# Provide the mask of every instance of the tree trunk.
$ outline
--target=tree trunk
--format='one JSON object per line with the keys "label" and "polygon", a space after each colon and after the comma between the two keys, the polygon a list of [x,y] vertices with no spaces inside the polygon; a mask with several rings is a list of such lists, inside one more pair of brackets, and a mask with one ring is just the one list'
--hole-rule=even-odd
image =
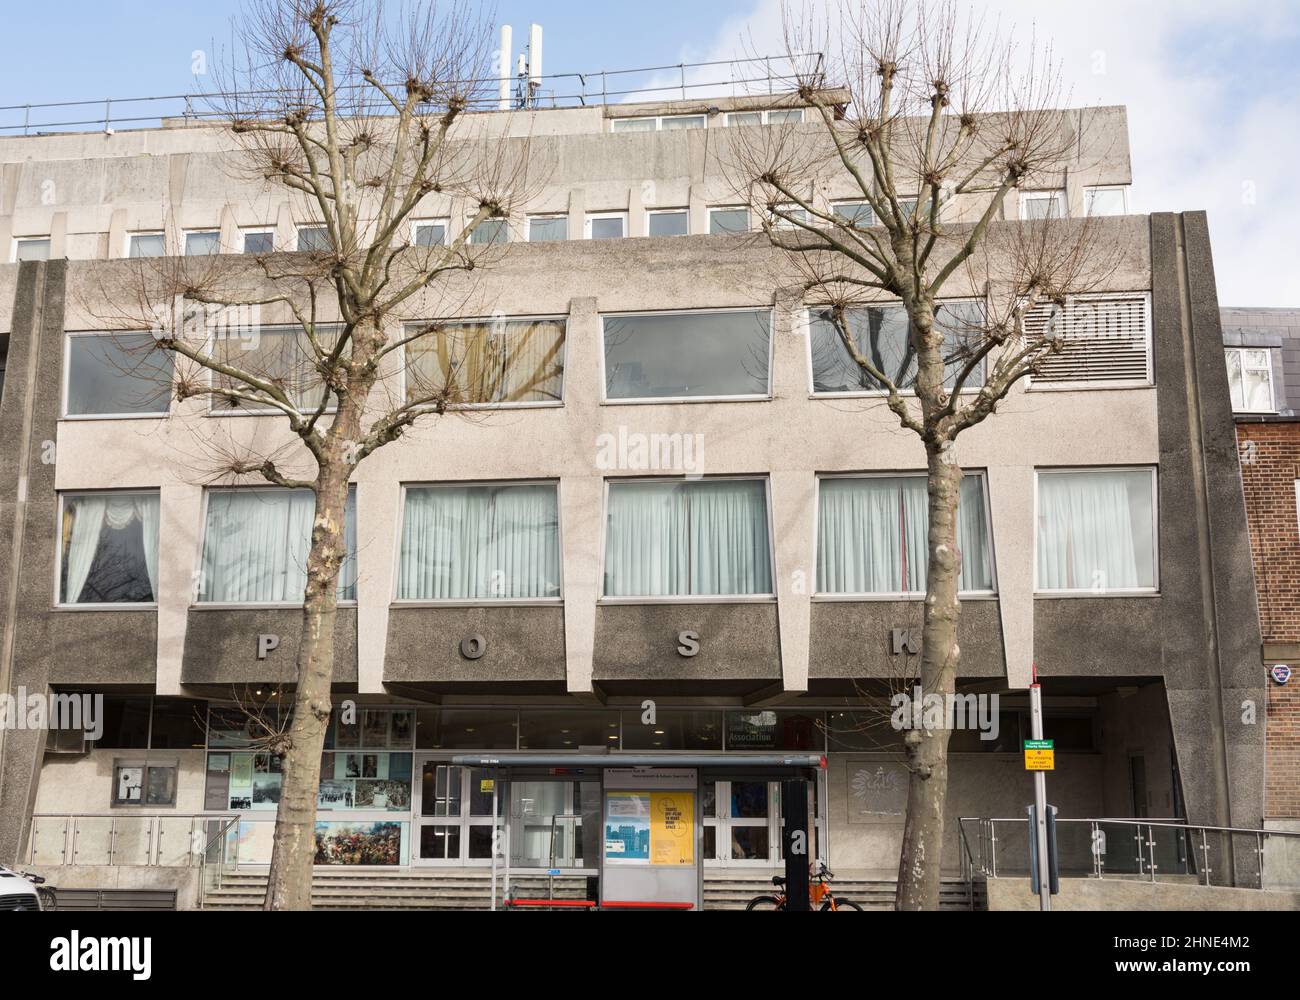
{"label": "tree trunk", "polygon": [[323,464],[317,482],[316,509],[308,561],[302,632],[297,659],[297,684],[287,752],[283,756],[281,798],[277,812],[274,846],[265,902],[266,910],[310,910],[315,847],[315,829],[322,754],[330,716],[339,569],[346,555],[344,528],[350,467],[344,461]]}

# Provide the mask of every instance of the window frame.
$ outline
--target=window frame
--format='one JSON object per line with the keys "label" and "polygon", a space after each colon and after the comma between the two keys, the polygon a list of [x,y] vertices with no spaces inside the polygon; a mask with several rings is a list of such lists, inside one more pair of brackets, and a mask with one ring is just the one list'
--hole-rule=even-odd
{"label": "window frame", "polygon": [[[1239,354],[1243,381],[1247,372],[1267,371],[1270,407],[1266,409],[1238,409],[1232,399],[1233,387],[1229,368],[1229,397],[1233,413],[1243,415],[1262,415],[1277,414],[1276,384],[1271,347],[1225,346],[1225,359],[1232,354]],[[1247,366],[1245,357],[1248,352],[1263,352],[1268,358],[1267,369],[1260,369]],[[1245,401],[1245,386],[1244,381],[1242,386],[1243,402]]]}
{"label": "window frame", "polygon": [[[647,238],[672,239],[693,235],[691,231],[689,207],[675,207],[671,208],[651,208],[646,211],[647,218],[646,233]],[[686,220],[686,233],[676,236],[651,235],[649,219],[655,216],[664,216],[666,215],[683,215]]]}
{"label": "window frame", "polygon": [[[1034,468],[1032,529],[1033,533],[1033,595],[1035,599],[1111,599],[1161,596],[1161,570],[1159,465],[1136,464],[1131,465],[1079,466],[1047,466]],[[1090,589],[1060,590],[1044,589],[1040,587],[1038,575],[1039,567],[1040,523],[1040,481],[1043,474],[1118,473],[1129,473],[1147,471],[1151,478],[1153,587],[1107,591],[1100,594]]]}
{"label": "window frame", "polygon": [[[128,231],[125,235],[124,257],[130,259],[157,259],[167,257],[166,232],[162,229]],[[138,237],[160,237],[163,241],[163,252],[158,255],[142,255],[134,258],[131,252],[134,240]]]}
{"label": "window frame", "polygon": [[[564,325],[564,339],[561,355],[561,374],[560,397],[558,401],[523,402],[519,403],[482,403],[451,407],[456,412],[563,408],[566,404],[570,323],[570,316],[566,314],[491,317],[460,317],[446,321],[448,325],[490,324],[495,321],[500,320],[506,323],[558,322]],[[401,375],[399,387],[401,401],[407,399],[408,379],[407,345],[401,350]],[[404,332],[413,327],[427,326],[429,321],[408,320],[403,323]],[[428,412],[425,407],[420,407],[418,412]]]}
{"label": "window frame", "polygon": [[[61,400],[59,421],[76,422],[114,420],[166,420],[172,415],[172,400],[170,390],[167,395],[166,409],[151,413],[73,414],[68,413],[70,400],[71,348],[73,338],[136,336],[151,336],[148,330],[132,331],[69,331],[64,332],[61,384]],[[175,367],[173,358],[173,380],[175,376]]]}
{"label": "window frame", "polygon": [[409,245],[414,248],[429,249],[417,243],[418,230],[422,227],[442,226],[443,230],[443,241],[438,244],[434,244],[430,246],[449,246],[450,228],[450,217],[428,217],[410,220],[409,239]]}
{"label": "window frame", "polygon": [[[771,479],[770,474],[745,474],[741,473],[698,477],[668,476],[646,476],[606,477],[603,483],[599,553],[599,575],[597,607],[683,605],[735,605],[739,604],[774,605],[778,603],[775,540]],[[611,486],[620,485],[655,484],[683,484],[726,481],[759,482],[763,484],[767,538],[766,548],[770,575],[774,590],[769,594],[737,595],[703,595],[608,597],[605,593]]]}
{"label": "window frame", "polygon": [[[62,588],[63,560],[62,526],[64,520],[66,499],[90,496],[138,496],[157,493],[161,509],[161,487],[149,487],[94,489],[71,489],[58,491],[55,515],[54,538],[56,548],[53,571],[54,585],[52,610],[62,613],[110,612],[156,612],[160,606],[159,595],[155,593],[153,602],[99,604],[65,603],[61,601]],[[159,548],[162,552],[162,526],[160,517],[159,534]]]}
{"label": "window frame", "polygon": [[[200,512],[196,575],[186,607],[187,611],[200,612],[246,610],[301,610],[306,601],[294,602],[205,602],[198,600],[198,583],[202,579],[204,555],[206,548],[210,499],[214,493],[285,493],[287,488],[266,484],[254,484],[245,486],[204,486]],[[358,483],[349,482],[349,496],[352,502],[358,537],[357,552],[352,554],[359,561],[360,542],[359,538],[360,520]],[[337,608],[354,609],[359,606],[360,588],[360,575],[358,571],[357,597],[351,600],[337,599]]]}
{"label": "window frame", "polygon": [[302,236],[305,231],[323,231],[328,242],[329,237],[329,227],[323,223],[306,223],[304,224],[295,224],[295,237],[294,252],[301,253],[326,253],[330,250],[307,250],[302,247]]}
{"label": "window frame", "polygon": [[[817,392],[812,339],[812,312],[823,307],[804,307],[803,323],[805,332],[807,370],[809,398],[816,400],[856,399],[872,399],[889,397],[888,390],[855,390],[848,392]],[[988,299],[973,296],[965,297],[943,298],[936,300],[936,305],[941,306],[951,303],[979,303],[984,306],[986,317],[989,306]],[[892,307],[906,310],[901,301],[882,300],[878,302],[861,303],[857,308],[871,308]],[[962,396],[976,394],[982,390],[983,386],[972,386],[969,381],[961,391]],[[900,395],[905,398],[915,398],[915,389],[900,389]]]}
{"label": "window frame", "polygon": [[[194,229],[187,229],[182,231],[182,256],[189,257],[204,257],[223,255],[226,251],[222,243],[221,230],[210,228],[198,228]],[[216,242],[216,248],[214,252],[209,254],[190,254],[188,245],[190,236],[205,236],[207,235],[215,236]]]}
{"label": "window frame", "polygon": [[[708,236],[737,237],[754,234],[754,210],[752,206],[746,205],[721,205],[708,207]],[[747,221],[745,230],[741,232],[722,232],[714,233],[713,228],[713,219],[716,214],[724,212],[738,212],[745,211]]]}
{"label": "window frame", "polygon": [[[774,398],[774,377],[776,326],[776,306],[713,307],[705,309],[689,309],[654,311],[600,312],[599,365],[600,391],[600,406],[624,406],[715,403],[771,402]],[[605,341],[607,319],[744,313],[764,313],[768,314],[769,320],[767,390],[765,394],[679,397],[655,397],[624,399],[609,399],[608,394]]]}
{"label": "window frame", "polygon": [[[392,566],[394,570],[390,601],[390,609],[432,609],[502,607],[561,607],[565,604],[564,555],[564,524],[563,479],[542,477],[517,480],[417,481],[400,483],[398,513]],[[410,490],[486,488],[531,487],[551,486],[555,489],[557,521],[557,542],[560,559],[559,593],[553,598],[485,598],[466,600],[423,600],[402,599],[398,597],[401,580],[401,550],[407,510],[407,495]]]}
{"label": "window frame", "polygon": [[[534,242],[547,243],[566,242],[570,240],[571,236],[569,232],[569,213],[565,212],[545,213],[530,214],[525,217],[525,242],[533,243]],[[563,220],[565,224],[565,236],[563,240],[533,240],[532,231],[532,226],[535,221],[545,222]]]}
{"label": "window frame", "polygon": [[[814,564],[812,602],[823,603],[922,602],[926,599],[926,591],[853,594],[841,594],[824,592],[817,588],[816,565],[819,558],[822,533],[820,498],[822,482],[835,480],[901,479],[912,478],[927,480],[928,474],[924,471],[871,471],[869,472],[823,473],[817,475],[813,501],[815,516],[813,551]],[[965,476],[979,478],[983,495],[985,528],[989,553],[992,589],[973,591],[959,590],[959,600],[964,601],[994,601],[1000,598],[998,579],[996,540],[993,528],[992,506],[987,469],[963,470]]]}
{"label": "window frame", "polygon": [[[610,134],[643,134],[664,131],[687,131],[706,130],[711,127],[709,121],[710,115],[705,112],[688,114],[644,115],[623,116],[610,118]],[[665,120],[689,120],[698,119],[704,123],[700,126],[694,128],[668,129],[663,128]],[[654,121],[654,129],[620,129],[616,127],[618,123],[632,121]]]}
{"label": "window frame", "polygon": [[[775,124],[782,125],[805,124],[807,120],[805,107],[797,108],[779,108],[745,109],[735,110],[727,112],[725,116],[725,127],[757,127],[753,124],[738,124],[732,120],[737,116],[758,114],[760,118],[759,126],[767,126]],[[775,113],[780,114],[798,114],[800,119],[796,122],[772,122],[770,116]]]}
{"label": "window frame", "polygon": [[1131,212],[1130,199],[1130,185],[1103,185],[1084,186],[1084,216],[1100,218],[1108,216],[1093,216],[1091,209],[1091,199],[1095,192],[1104,192],[1117,191],[1122,195],[1123,209],[1119,216],[1127,216]]}
{"label": "window frame", "polygon": [[269,236],[271,240],[271,253],[276,252],[276,228],[272,226],[253,226],[249,227],[240,227],[238,231],[240,240],[239,255],[251,255],[246,248],[247,237],[261,235]]}
{"label": "window frame", "polygon": [[[1065,188],[1023,190],[1019,191],[1018,206],[1018,221],[1044,221],[1048,219],[1069,219],[1069,213],[1068,194]],[[1045,200],[1049,198],[1055,200],[1061,212],[1056,216],[1049,215],[1040,219],[1031,218],[1026,212],[1026,206],[1028,202],[1038,200]]]}
{"label": "window frame", "polygon": [[583,240],[588,241],[602,242],[616,238],[602,238],[598,240],[593,236],[593,222],[604,221],[616,219],[622,222],[623,235],[615,239],[629,239],[630,213],[624,209],[619,211],[597,212],[589,212],[585,214]]}
{"label": "window frame", "polygon": [[[180,767],[179,758],[173,757],[150,759],[146,753],[146,757],[114,757],[113,762],[110,795],[110,810],[161,809],[176,810],[180,791]],[[171,802],[165,803],[152,803],[148,801],[149,782],[149,772],[155,769],[173,771]],[[129,768],[139,768],[142,772],[141,799],[137,802],[123,801],[118,799],[118,771]]]}
{"label": "window frame", "polygon": [[18,255],[20,245],[30,243],[44,243],[48,245],[46,261],[52,258],[48,255],[53,253],[52,236],[48,235],[30,235],[26,236],[15,236],[12,240],[9,263],[21,263]]}

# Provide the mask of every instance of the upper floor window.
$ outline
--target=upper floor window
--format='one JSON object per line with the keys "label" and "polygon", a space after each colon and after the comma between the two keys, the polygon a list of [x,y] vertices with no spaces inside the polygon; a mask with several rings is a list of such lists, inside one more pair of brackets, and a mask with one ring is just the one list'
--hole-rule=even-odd
{"label": "upper floor window", "polygon": [[587,216],[585,227],[585,238],[591,240],[622,239],[627,236],[628,212],[611,212],[609,213],[592,213]]}
{"label": "upper floor window", "polygon": [[801,124],[804,120],[804,109],[771,109],[760,111],[748,111],[727,113],[726,124],[730,127],[744,126],[790,124]]}
{"label": "upper floor window", "polygon": [[208,231],[195,231],[186,233],[184,251],[186,256],[197,256],[214,255],[220,253],[220,232],[213,230]]}
{"label": "upper floor window", "polygon": [[[292,405],[303,411],[316,409],[326,397],[326,388],[315,363],[316,352],[305,330],[296,327],[253,327],[243,330],[221,331],[208,346],[213,358],[257,378],[270,381],[281,388]],[[221,391],[254,395],[256,391],[244,383],[220,373],[211,372],[211,385],[218,391],[211,399],[210,409],[215,412],[279,413],[272,403],[239,398],[233,395],[223,395]],[[316,337],[332,345],[336,331],[334,327],[319,326]]]}
{"label": "upper floor window", "polygon": [[157,491],[123,492],[61,494],[59,604],[63,606],[90,606],[152,604],[157,602],[158,586],[160,498]]}
{"label": "upper floor window", "polygon": [[603,318],[605,400],[762,399],[770,396],[771,310],[760,310],[608,315]]}
{"label": "upper floor window", "polygon": [[128,235],[128,257],[133,258],[153,258],[166,256],[164,233],[157,233],[133,233]]}
{"label": "upper floor window", "polygon": [[802,231],[802,224],[806,224],[808,220],[808,214],[806,210],[794,204],[784,204],[773,206],[767,210],[767,217],[774,229],[785,230]]}
{"label": "upper floor window", "polygon": [[[437,325],[410,342],[406,349],[406,394],[408,402],[439,398],[459,406],[491,406],[559,403],[563,398],[564,357],[566,326],[564,319],[512,319],[487,321],[464,321]],[[408,336],[418,329],[408,326]]]}
{"label": "upper floor window", "polygon": [[304,226],[297,229],[297,252],[328,253],[333,249],[328,226]]}
{"label": "upper floor window", "polygon": [[658,237],[687,236],[690,230],[688,209],[661,209],[651,210],[648,214],[648,237]]}
{"label": "upper floor window", "polygon": [[1124,186],[1100,186],[1085,189],[1085,207],[1087,216],[1122,216],[1128,214],[1128,188]]}
{"label": "upper floor window", "polygon": [[611,130],[616,133],[647,132],[662,130],[687,130],[707,128],[708,120],[706,115],[677,115],[673,116],[647,117],[614,119],[611,124]]}
{"label": "upper floor window", "polygon": [[870,203],[863,201],[836,202],[832,207],[833,212],[837,217],[858,228],[865,229],[874,226],[875,222],[874,212]]}
{"label": "upper floor window", "polygon": [[442,246],[447,244],[448,225],[446,220],[422,220],[412,223],[412,245],[420,247]]}
{"label": "upper floor window", "polygon": [[1274,398],[1271,353],[1268,349],[1232,348],[1226,350],[1227,365],[1233,410],[1238,413],[1276,413]]}
{"label": "upper floor window", "polygon": [[397,599],[416,602],[554,600],[561,596],[558,490],[554,483],[534,484],[447,485],[406,488],[398,572]]}
{"label": "upper floor window", "polygon": [[710,235],[747,233],[751,231],[750,213],[748,207],[725,207],[709,209]]}
{"label": "upper floor window", "polygon": [[1118,593],[1151,592],[1157,588],[1157,554],[1156,471],[1150,468],[1133,469],[1083,469],[1038,472],[1037,480],[1037,591],[1047,593],[1089,593],[1099,596]]}
{"label": "upper floor window", "polygon": [[761,480],[729,480],[616,482],[609,483],[605,551],[604,596],[608,598],[729,597],[772,596],[773,590],[766,484]]}
{"label": "upper floor window", "polygon": [[128,417],[165,415],[169,409],[172,384],[173,356],[157,347],[154,337],[147,333],[76,333],[67,335],[63,416],[68,417]]}
{"label": "upper floor window", "polygon": [[613,120],[611,124],[611,130],[616,133],[651,132],[658,130],[658,119],[653,117],[627,118]]}
{"label": "upper floor window", "polygon": [[503,244],[509,242],[509,219],[496,217],[485,219],[475,226],[471,233],[469,242],[474,245],[482,245]]}
{"label": "upper floor window", "polygon": [[[910,391],[914,388],[918,370],[909,317],[904,306],[891,304],[850,309],[846,314],[847,326],[858,352],[901,390]],[[814,394],[857,394],[886,392],[886,387],[860,365],[847,347],[829,312],[815,309],[810,318],[809,340],[811,355],[812,390]],[[951,389],[968,363],[975,345],[981,340],[985,319],[983,302],[968,300],[950,300],[936,303],[935,325],[945,336],[946,386]],[[983,383],[984,367],[982,362],[973,369],[962,390],[978,389]]]}
{"label": "upper floor window", "polygon": [[1053,218],[1064,218],[1067,214],[1065,190],[1051,190],[1049,191],[1029,191],[1020,193],[1020,218],[1024,220],[1039,220]]}
{"label": "upper floor window", "polygon": [[549,242],[564,241],[568,239],[568,215],[552,215],[550,216],[536,216],[528,218],[528,242]]}
{"label": "upper floor window", "polygon": [[49,237],[21,237],[14,240],[13,262],[42,261],[49,259],[51,250],[51,241]]}
{"label": "upper floor window", "polygon": [[[817,593],[825,595],[848,596],[914,596],[924,594],[927,587],[929,518],[926,475],[892,476],[826,477],[819,482],[819,518],[817,560]],[[963,557],[959,591],[969,594],[986,594],[994,591],[989,521],[982,475],[967,475],[963,481],[958,512],[958,543]]]}
{"label": "upper floor window", "polygon": [[1064,389],[1142,387],[1152,385],[1150,306],[1150,294],[1143,292],[1069,297],[1064,304],[1044,303],[1026,313],[1022,321],[1026,337],[1061,341],[1059,347],[1041,358],[1036,372],[1030,379],[1031,387]]}
{"label": "upper floor window", "polygon": [[[316,499],[314,491],[258,487],[208,490],[201,569],[196,600],[201,604],[301,605],[304,599]],[[356,600],[356,532],[355,487],[349,492],[344,521],[345,557],[338,575],[338,598],[343,601]]]}
{"label": "upper floor window", "polygon": [[242,231],[242,253],[256,255],[269,254],[274,252],[275,232],[271,229],[247,229]]}

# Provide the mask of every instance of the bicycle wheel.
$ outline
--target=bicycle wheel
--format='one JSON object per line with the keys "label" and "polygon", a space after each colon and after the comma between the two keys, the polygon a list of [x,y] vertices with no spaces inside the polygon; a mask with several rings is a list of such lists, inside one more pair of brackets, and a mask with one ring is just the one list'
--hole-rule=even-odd
{"label": "bicycle wheel", "polygon": [[745,911],[764,911],[768,910],[781,911],[785,910],[785,903],[784,899],[769,895],[757,896],[749,902]]}
{"label": "bicycle wheel", "polygon": [[57,909],[57,896],[55,891],[51,888],[39,887],[37,891],[41,906],[43,911],[53,911]]}
{"label": "bicycle wheel", "polygon": [[[834,899],[835,911],[851,910],[852,911],[865,912],[859,904],[842,898],[837,897]],[[821,907],[822,912],[832,911],[832,901],[828,899]]]}

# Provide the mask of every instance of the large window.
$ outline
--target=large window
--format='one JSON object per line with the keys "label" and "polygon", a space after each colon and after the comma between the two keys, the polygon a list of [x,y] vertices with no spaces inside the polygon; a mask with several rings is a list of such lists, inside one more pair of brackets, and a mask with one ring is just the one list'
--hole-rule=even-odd
{"label": "large window", "polygon": [[406,345],[406,394],[409,402],[442,397],[455,406],[482,406],[554,404],[563,400],[564,354],[567,323],[561,318],[454,322],[437,326]]}
{"label": "large window", "polygon": [[1127,188],[1122,186],[1108,186],[1106,187],[1094,187],[1085,189],[1085,199],[1086,215],[1091,216],[1120,216],[1128,214],[1128,207]]}
{"label": "large window", "polygon": [[128,235],[128,258],[148,258],[163,257],[166,252],[165,237],[163,233],[133,233]]}
{"label": "large window", "polygon": [[661,400],[696,398],[766,398],[770,391],[771,310],[747,311],[605,316],[603,324],[605,384],[607,400]]}
{"label": "large window", "polygon": [[221,253],[220,240],[220,232],[213,230],[193,231],[185,234],[184,252],[186,256],[196,256],[215,255]]}
{"label": "large window", "polygon": [[614,482],[609,485],[605,547],[604,597],[611,598],[721,597],[770,596],[773,592],[766,490],[763,480],[706,480],[665,482]]}
{"label": "large window", "polygon": [[[254,376],[271,381],[282,389],[292,404],[304,411],[315,410],[321,403],[327,391],[315,364],[316,352],[306,332],[300,327],[253,327],[248,329],[221,331],[208,347],[215,359]],[[263,404],[220,394],[220,390],[261,395],[246,384],[213,372],[210,377],[218,394],[211,398],[211,411],[218,412],[275,413],[279,412],[269,401]],[[317,327],[317,336],[325,347],[331,347],[337,334],[335,327]]]}
{"label": "large window", "polygon": [[160,501],[158,491],[135,493],[64,494],[61,499],[61,547],[59,603],[66,606],[127,605],[157,603]]}
{"label": "large window", "polygon": [[398,600],[419,602],[541,600],[558,599],[561,589],[559,522],[557,488],[554,484],[506,484],[492,485],[409,487],[406,492],[399,567]]}
{"label": "large window", "polygon": [[1022,192],[1020,196],[1020,217],[1025,220],[1038,220],[1063,218],[1067,217],[1065,190],[1051,190],[1041,191]]}
{"label": "large window", "polygon": [[49,259],[51,248],[51,241],[49,237],[21,237],[15,239],[13,258],[14,262],[35,261],[43,261]]}
{"label": "large window", "polygon": [[447,242],[448,226],[448,220],[418,220],[413,223],[412,236],[412,244],[418,247],[444,246]]}
{"label": "large window", "polygon": [[[307,563],[316,497],[311,490],[285,490],[277,488],[246,488],[242,489],[213,489],[208,494],[201,574],[197,599],[200,604],[300,605],[305,596]],[[346,555],[338,578],[339,600],[352,601],[356,596],[356,536],[355,491],[349,494],[344,526]]]}
{"label": "large window", "polygon": [[169,409],[173,367],[173,355],[159,348],[152,334],[76,334],[67,336],[66,374],[64,413],[65,417],[124,417],[165,415]]}
{"label": "large window", "polygon": [[504,218],[488,218],[477,224],[471,233],[469,241],[471,245],[484,245],[503,244],[509,242],[510,235],[509,220]]}
{"label": "large window", "polygon": [[660,209],[648,211],[648,237],[660,237],[683,236],[689,235],[689,209]]}
{"label": "large window", "polygon": [[[918,368],[908,313],[903,305],[883,305],[851,309],[846,314],[847,326],[858,353],[903,391],[914,389]],[[860,366],[845,344],[829,312],[815,309],[810,316],[810,342],[813,394],[868,394],[885,392],[885,386]],[[945,385],[952,389],[981,338],[985,318],[983,304],[976,301],[946,301],[936,304],[935,327],[944,334]],[[984,369],[982,361],[965,381],[963,390],[977,389],[983,384]]]}
{"label": "large window", "polygon": [[733,235],[751,232],[751,222],[749,208],[743,207],[734,207],[710,208],[709,213],[710,235]]}
{"label": "large window", "polygon": [[310,226],[306,227],[299,227],[297,231],[297,252],[328,253],[332,251],[332,244],[329,229],[324,226]]}
{"label": "large window", "polygon": [[1271,353],[1268,349],[1231,348],[1226,351],[1226,355],[1233,411],[1239,413],[1275,413]]}
{"label": "large window", "polygon": [[587,216],[585,226],[585,238],[591,240],[623,239],[627,236],[628,218],[628,212],[611,212],[609,213],[594,213]]}
{"label": "large window", "polygon": [[565,241],[568,237],[568,217],[563,214],[553,216],[536,216],[528,218],[528,242],[548,242]]}
{"label": "large window", "polygon": [[1156,471],[1145,469],[1083,470],[1039,472],[1037,490],[1037,588],[1040,592],[1113,593],[1152,591],[1157,587],[1156,550]]}
{"label": "large window", "polygon": [[[925,593],[927,583],[929,514],[926,476],[916,475],[900,477],[839,477],[822,479],[819,488],[819,519],[817,569],[817,593],[825,595],[917,595]],[[990,593],[994,590],[989,524],[983,477],[969,474],[963,482],[958,514],[958,540],[963,558],[960,587],[964,593]]]}

